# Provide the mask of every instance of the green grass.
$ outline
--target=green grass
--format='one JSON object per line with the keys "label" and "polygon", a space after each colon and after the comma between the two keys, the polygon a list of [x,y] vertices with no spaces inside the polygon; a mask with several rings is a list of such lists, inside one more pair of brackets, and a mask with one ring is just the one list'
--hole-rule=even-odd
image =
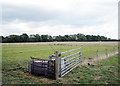
{"label": "green grass", "polygon": [[[46,45],[3,45],[2,48],[2,65],[3,69],[2,67],[3,73],[3,84],[37,84],[44,83],[42,84],[47,83],[52,83],[52,81],[50,82],[46,82],[43,80],[47,78],[33,76],[28,74],[28,72],[26,72],[28,64],[28,63],[30,60],[31,55],[32,57],[43,58],[47,59],[49,58],[49,54],[52,53],[53,55],[54,51],[54,50],[51,49],[50,46]],[[113,47],[111,46],[58,46],[56,45],[52,47],[54,48],[54,49],[59,51],[62,52],[64,51],[73,49],[81,47],[82,49],[82,56],[88,58],[92,58],[96,57],[96,51],[98,48],[99,54],[100,55],[101,53],[101,55],[105,54],[105,50],[108,49],[108,51],[113,51]],[[85,78],[84,76],[83,79],[84,77],[83,81],[84,83],[87,79],[89,81],[89,77],[86,79]],[[69,80],[74,80],[71,82],[77,83],[73,78]],[[83,69],[81,70],[87,69],[84,67],[80,69]],[[114,48],[117,50],[117,47]],[[78,68],[74,69],[77,70],[78,70]],[[90,83],[91,82],[86,82],[86,83]],[[70,77],[66,76],[64,77],[68,77],[68,78]],[[92,78],[91,76],[90,81]],[[57,81],[54,82],[57,83]],[[86,72],[85,73],[88,75]]]}
{"label": "green grass", "polygon": [[63,79],[59,80],[57,80],[59,81],[54,83],[58,83],[71,84],[118,84],[120,81],[120,79],[118,75],[118,66],[119,66],[118,63],[118,55],[111,57],[110,58],[103,61],[97,62],[95,64],[88,66],[81,66],[76,68],[66,75]]}

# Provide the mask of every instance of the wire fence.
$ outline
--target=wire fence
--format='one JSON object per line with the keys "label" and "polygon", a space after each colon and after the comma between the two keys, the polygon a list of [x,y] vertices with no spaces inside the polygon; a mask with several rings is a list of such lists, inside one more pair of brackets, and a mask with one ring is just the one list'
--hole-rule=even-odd
{"label": "wire fence", "polygon": [[[81,47],[83,51],[82,54],[83,57],[88,58],[92,58],[104,56],[107,54],[105,53],[110,54],[115,54],[113,53],[118,52],[118,47],[116,46],[86,46],[72,45],[63,45],[57,44],[59,45],[55,44],[57,45],[52,45],[52,46],[54,49],[55,50],[62,52],[74,49]],[[69,54],[68,52],[67,54]]]}

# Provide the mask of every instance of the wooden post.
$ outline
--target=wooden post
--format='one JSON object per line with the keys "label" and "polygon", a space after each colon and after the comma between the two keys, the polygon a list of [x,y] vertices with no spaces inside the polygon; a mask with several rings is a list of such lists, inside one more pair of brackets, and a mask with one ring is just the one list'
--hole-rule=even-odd
{"label": "wooden post", "polygon": [[55,79],[58,79],[59,77],[59,62],[60,64],[59,59],[59,52],[57,51],[55,51]]}
{"label": "wooden post", "polygon": [[96,56],[98,59],[98,48],[96,52]]}
{"label": "wooden post", "polygon": [[108,50],[106,48],[106,57],[108,57]]}
{"label": "wooden post", "polygon": [[52,54],[50,54],[49,57],[49,59],[52,59]]}
{"label": "wooden post", "polygon": [[61,53],[59,53],[59,77],[61,77]]}
{"label": "wooden post", "polygon": [[31,58],[31,63],[33,60],[31,56]]}
{"label": "wooden post", "polygon": [[31,60],[30,60],[28,68],[29,68],[29,73],[31,73],[32,69],[31,65],[32,65],[33,60],[31,56]]}

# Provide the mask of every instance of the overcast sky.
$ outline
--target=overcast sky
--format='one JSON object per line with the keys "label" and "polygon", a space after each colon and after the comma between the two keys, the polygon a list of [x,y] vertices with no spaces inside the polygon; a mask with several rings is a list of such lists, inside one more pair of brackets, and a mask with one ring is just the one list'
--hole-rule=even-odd
{"label": "overcast sky", "polygon": [[32,34],[46,34],[54,36],[54,35],[58,35],[73,34],[82,33],[86,35],[98,35],[105,36],[109,38],[118,38],[118,1],[120,0],[2,0],[0,1],[1,5],[0,12],[1,13],[2,10],[2,15],[0,13],[0,15],[2,18],[2,29],[0,29],[0,35],[6,36],[11,34],[15,34],[19,35],[23,33]]}

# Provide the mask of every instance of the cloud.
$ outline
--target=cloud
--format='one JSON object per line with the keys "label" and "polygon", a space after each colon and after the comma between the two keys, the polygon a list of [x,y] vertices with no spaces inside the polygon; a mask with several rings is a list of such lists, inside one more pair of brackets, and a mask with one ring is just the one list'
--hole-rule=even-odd
{"label": "cloud", "polygon": [[[106,36],[112,38],[117,38],[116,32],[117,34],[118,32],[118,31],[114,29],[118,27],[116,27],[113,25],[108,23],[108,24],[99,25],[89,26],[78,27],[71,25],[50,25],[49,22],[27,22],[27,23],[23,21],[17,20],[3,24],[2,28],[5,28],[2,31],[3,34],[5,34],[9,35],[10,33],[13,34],[20,34],[24,33],[33,34],[37,34],[37,33],[41,35],[42,34],[48,34],[54,36],[60,34],[58,35],[73,34],[82,33],[86,35],[101,35]],[[8,28],[9,26],[9,30]],[[107,28],[109,29],[106,29]]]}
{"label": "cloud", "polygon": [[118,24],[117,23],[118,15],[117,11],[118,11],[117,5],[118,0],[34,0],[28,1],[30,0],[21,0],[23,1],[17,0],[4,0],[0,1],[2,3],[2,7],[3,11],[2,10],[3,17],[2,15],[3,20],[2,35],[17,34],[21,34],[24,32],[31,34],[37,34],[35,33],[43,34],[58,35],[71,34],[75,34],[79,32],[79,33],[88,34],[103,35],[112,38],[117,38],[118,34],[118,30],[117,28]]}
{"label": "cloud", "polygon": [[11,21],[17,19],[18,19],[26,21],[43,21],[53,19],[57,17],[59,12],[54,12],[47,10],[43,10],[45,9],[39,8],[40,9],[33,7],[27,7],[21,6],[21,7],[9,5],[4,5],[2,6],[3,12],[2,11],[3,17],[3,21]]}

